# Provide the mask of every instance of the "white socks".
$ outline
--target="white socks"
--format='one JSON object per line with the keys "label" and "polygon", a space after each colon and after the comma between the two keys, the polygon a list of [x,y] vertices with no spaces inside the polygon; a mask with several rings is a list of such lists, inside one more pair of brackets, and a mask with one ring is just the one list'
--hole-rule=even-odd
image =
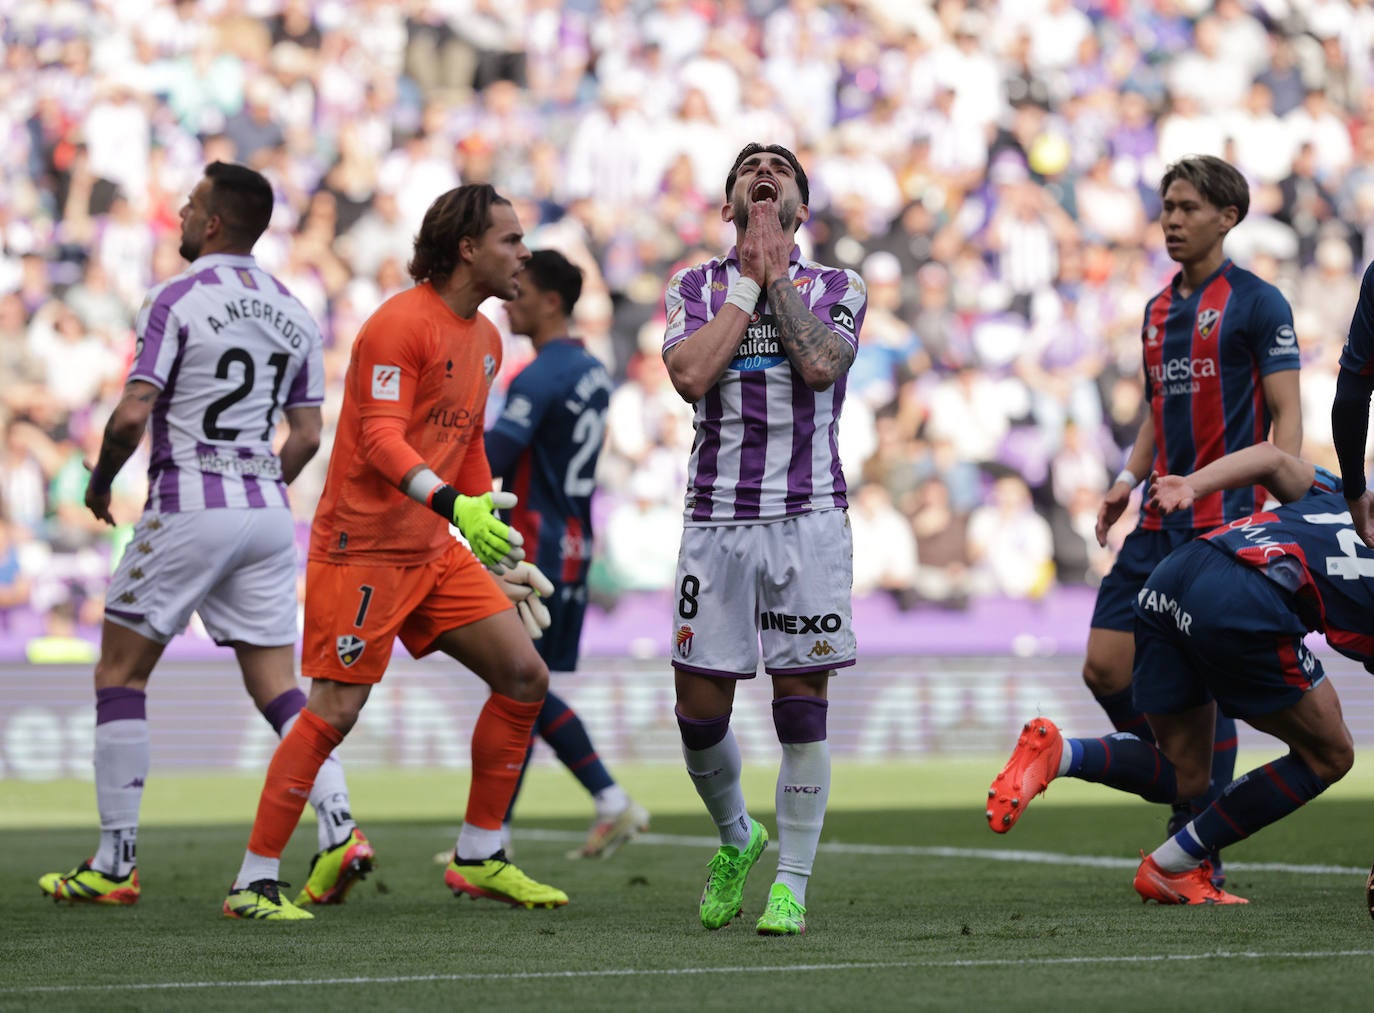
{"label": "white socks", "polygon": [[817,851],[830,789],[830,753],[827,740],[782,744],[782,758],[775,792],[779,852],[777,881],[790,887],[799,903],[805,904],[805,890]]}
{"label": "white socks", "polygon": [[90,865],[116,879],[124,879],[136,863],[135,852],[140,804],[150,766],[148,726],[146,719],[123,719],[97,724],[95,729],[94,752],[97,802],[101,825],[100,845]]}
{"label": "white socks", "polygon": [[732,730],[728,730],[719,743],[702,750],[692,750],[683,745],[683,754],[687,770],[698,793],[719,830],[722,844],[743,849],[748,845],[751,825],[740,782],[741,766],[740,752]]}

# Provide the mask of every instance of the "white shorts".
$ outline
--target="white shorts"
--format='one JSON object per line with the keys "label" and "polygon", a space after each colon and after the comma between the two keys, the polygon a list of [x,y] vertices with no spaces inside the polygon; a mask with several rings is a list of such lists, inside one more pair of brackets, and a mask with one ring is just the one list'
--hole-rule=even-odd
{"label": "white shorts", "polygon": [[143,514],[111,580],[106,599],[105,618],[164,645],[185,628],[193,612],[198,612],[208,632],[218,644],[241,642],[256,646],[282,646],[297,641],[297,559],[293,521],[288,508],[258,508],[250,509],[215,509],[163,514]]}
{"label": "white shorts", "polygon": [[762,644],[765,671],[770,675],[815,673],[854,665],[856,650],[851,611],[853,554],[851,529],[846,511],[828,510],[767,523],[686,527],[682,536],[675,587],[675,621],[671,654],[674,667],[686,672],[725,678],[754,678]]}

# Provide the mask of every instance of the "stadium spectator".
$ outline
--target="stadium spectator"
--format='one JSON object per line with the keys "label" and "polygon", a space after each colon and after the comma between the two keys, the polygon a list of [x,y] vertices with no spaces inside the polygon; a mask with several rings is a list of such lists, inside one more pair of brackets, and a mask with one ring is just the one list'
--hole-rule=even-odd
{"label": "stadium spectator", "polygon": [[[306,699],[294,681],[296,561],[286,488],[318,447],[323,389],[318,326],[251,254],[269,222],[273,200],[267,179],[242,165],[211,162],[183,206],[180,252],[192,267],[150,294],[138,316],[138,350],[117,406],[100,436],[88,480],[82,473],[82,454],[68,455],[54,481],[70,491],[57,499],[60,521],[74,543],[94,526],[115,525],[113,486],[117,475],[135,453],[151,420],[155,435],[146,508],[109,584],[96,674],[95,779],[101,830],[98,851],[69,872],[44,874],[39,887],[56,900],[117,905],[135,904],[142,892],[135,861],[139,811],[150,766],[145,687],[166,647],[196,612],[219,644],[234,648],[246,690],[278,733],[292,726]],[[303,896],[307,902],[337,903],[357,876],[369,869],[372,851],[352,819],[342,767],[326,750],[319,773],[299,789],[318,810],[320,843]],[[84,529],[70,515],[78,488],[91,517]],[[281,412],[289,430],[278,454],[270,441]],[[247,304],[259,308],[251,315],[231,308]]]}
{"label": "stadium spectator", "polygon": [[917,545],[910,521],[895,505],[885,487],[875,483],[865,483],[859,487],[850,508],[854,548],[854,569],[853,592],[861,598],[877,591],[885,592],[901,602],[909,602],[918,569]]}
{"label": "stadium spectator", "polygon": [[[1160,182],[1161,224],[1169,257],[1180,266],[1172,281],[1147,303],[1140,333],[1146,376],[1145,398],[1150,408],[1124,466],[1103,499],[1097,526],[1098,543],[1105,545],[1109,529],[1120,519],[1135,488],[1150,474],[1188,474],[1224,455],[1270,436],[1280,449],[1297,452],[1303,433],[1298,381],[1299,348],[1290,307],[1278,289],[1232,263],[1223,250],[1227,234],[1243,219],[1251,206],[1248,184],[1236,168],[1213,156],[1196,156],[1169,166]],[[1085,682],[1117,730],[1148,737],[1150,730],[1132,699],[1133,601],[1153,567],[1173,549],[1217,525],[1248,515],[1263,503],[1262,493],[1253,489],[1200,499],[1191,509],[1164,516],[1152,509],[1142,510],[1140,523],[1127,537],[1115,564],[1100,586],[1089,633],[1084,670]],[[1217,715],[1214,786],[1218,791],[1233,775],[1236,745],[1234,720],[1222,712]],[[1189,818],[1187,806],[1175,806],[1170,833]],[[1220,878],[1219,858],[1211,861]]]}
{"label": "stadium spectator", "polygon": [[974,568],[975,587],[1013,598],[1041,599],[1054,584],[1053,541],[1049,522],[1033,509],[1029,490],[1024,480],[1017,475],[1008,474],[994,480],[989,502],[975,509],[969,519],[967,533],[969,559]]}
{"label": "stadium spectator", "polygon": [[[569,333],[573,312],[582,292],[583,273],[557,250],[537,250],[527,260],[516,298],[504,304],[512,333],[530,338],[536,357],[511,380],[504,409],[484,437],[493,476],[500,479],[502,489],[519,496],[518,506],[502,516],[525,537],[528,557],[549,582],[541,599],[550,619],[535,644],[551,673],[572,673],[577,669],[595,536],[592,501],[612,382],[603,364]],[[583,845],[571,853],[574,857],[605,858],[648,828],[649,815],[613,778],[595,748],[580,716],[562,697],[549,690],[533,727],[593,799],[596,814]],[[507,848],[519,787],[518,782],[501,828]],[[525,758],[526,772],[535,747],[533,737]]]}
{"label": "stadium spectator", "polygon": [[735,229],[735,244],[726,255],[677,271],[668,283],[663,355],[674,389],[693,406],[698,436],[692,451],[676,582],[674,665],[678,720],[687,770],[721,837],[698,910],[705,929],[720,929],[739,915],[748,874],[768,844],[766,828],[749,815],[740,782],[740,754],[729,721],[738,680],[755,677],[761,640],[765,670],[772,678],[774,723],[782,750],[777,797],[780,854],[776,879],[755,928],[764,935],[793,935],[805,932],[805,899],[829,796],[830,770],[826,720],[828,679],[856,659],[851,614],[852,546],[841,465],[834,448],[848,370],[854,359],[867,301],[858,275],[803,259],[794,235],[810,214],[807,175],[795,155],[784,147],[751,143],[741,150],[725,181],[721,219]]}

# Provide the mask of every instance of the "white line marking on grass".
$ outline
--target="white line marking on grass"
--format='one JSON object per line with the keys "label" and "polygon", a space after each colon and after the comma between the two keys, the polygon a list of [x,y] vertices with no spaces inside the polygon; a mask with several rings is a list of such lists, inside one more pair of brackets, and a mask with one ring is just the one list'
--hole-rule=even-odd
{"label": "white line marking on grass", "polygon": [[[933,846],[856,844],[831,841],[820,843],[819,850],[827,853],[881,857],[926,857],[1100,868],[1137,868],[1140,858],[1081,855],[1039,851],[1023,851],[1001,848],[964,848]],[[1301,864],[1270,862],[1226,862],[1227,871],[1267,871],[1317,875],[1368,875],[1368,869],[1325,864]],[[718,839],[709,837],[647,833],[635,837],[633,845],[685,846],[711,848],[720,846]],[[586,835],[562,831],[531,829],[516,829],[516,840],[524,839],[554,842],[581,842]]]}
{"label": "white line marking on grass", "polygon": [[59,985],[0,988],[0,995],[217,989],[336,986],[341,985],[384,985],[444,982],[566,980],[573,979],[622,978],[719,974],[820,972],[882,969],[965,968],[1004,966],[1026,967],[1083,964],[1125,964],[1226,959],[1266,960],[1271,959],[1321,959],[1366,958],[1374,956],[1374,950],[1297,952],[1217,951],[1206,953],[1139,955],[1117,955],[1052,958],[1017,958],[978,960],[936,960],[876,962],[852,962],[740,967],[702,967],[647,969],[634,968],[570,971],[364,976],[294,980],[210,981]]}

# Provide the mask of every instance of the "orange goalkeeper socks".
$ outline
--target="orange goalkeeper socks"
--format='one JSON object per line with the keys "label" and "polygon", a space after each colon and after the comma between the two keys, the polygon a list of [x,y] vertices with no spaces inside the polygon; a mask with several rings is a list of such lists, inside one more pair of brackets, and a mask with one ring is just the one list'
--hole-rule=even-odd
{"label": "orange goalkeeper socks", "polygon": [[471,746],[472,776],[465,820],[477,828],[499,830],[518,784],[535,721],[544,701],[522,702],[493,692],[480,713],[474,729]]}
{"label": "orange goalkeeper socks", "polygon": [[320,767],[344,738],[344,734],[307,709],[302,709],[295,723],[279,744],[270,763],[247,850],[256,855],[279,858],[297,825]]}

